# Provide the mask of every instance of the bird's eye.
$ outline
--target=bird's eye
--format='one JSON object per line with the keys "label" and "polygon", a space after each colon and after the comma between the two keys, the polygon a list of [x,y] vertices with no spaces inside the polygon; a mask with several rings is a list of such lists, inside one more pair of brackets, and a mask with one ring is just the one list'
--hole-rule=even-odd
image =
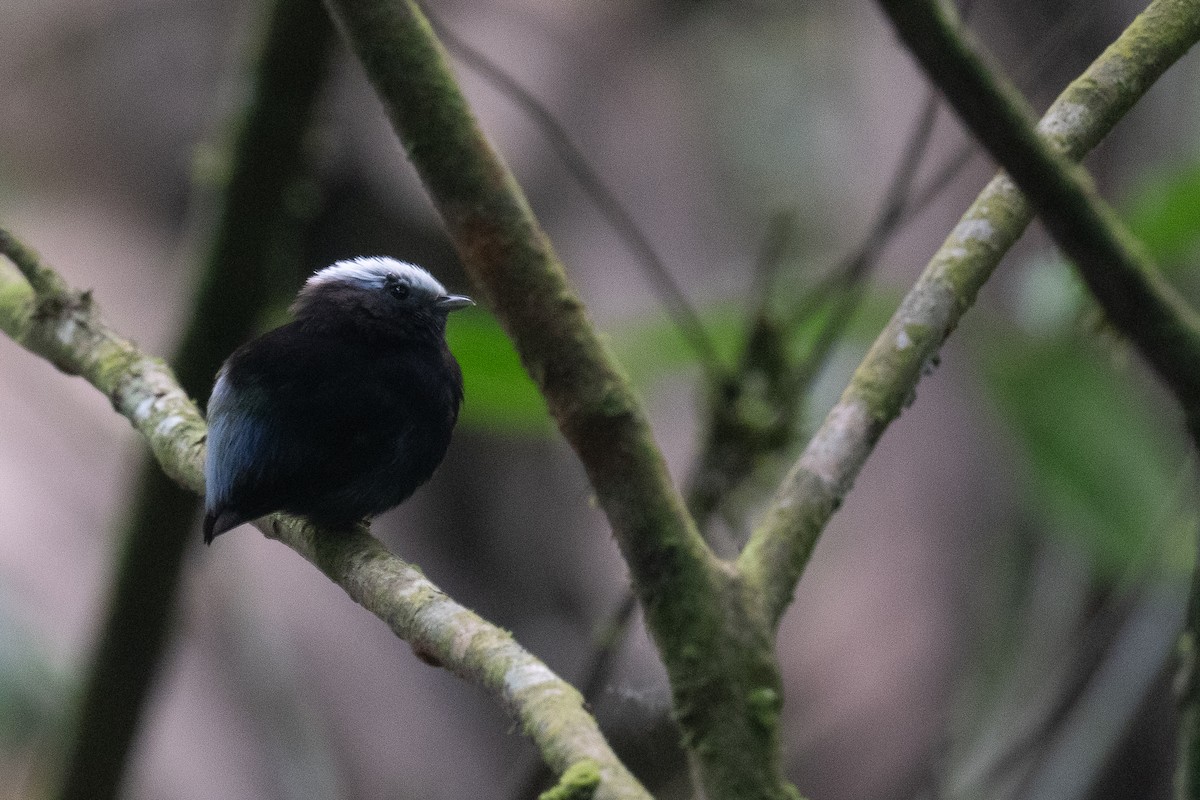
{"label": "bird's eye", "polygon": [[393,297],[403,301],[409,297],[411,290],[408,284],[401,281],[390,285],[388,288]]}

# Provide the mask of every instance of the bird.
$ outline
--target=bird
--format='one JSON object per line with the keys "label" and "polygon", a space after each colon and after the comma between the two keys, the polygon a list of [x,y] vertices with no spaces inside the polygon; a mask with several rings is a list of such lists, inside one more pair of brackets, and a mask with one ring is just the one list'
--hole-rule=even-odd
{"label": "bird", "polygon": [[431,477],[446,453],[464,396],[462,371],[444,338],[449,313],[475,304],[468,296],[451,294],[424,268],[384,256],[344,259],[314,273],[301,288],[291,309],[294,319],[239,347],[220,367],[207,407],[208,422],[203,533],[205,543],[240,525],[279,510],[298,515],[326,528],[344,529],[399,505]]}

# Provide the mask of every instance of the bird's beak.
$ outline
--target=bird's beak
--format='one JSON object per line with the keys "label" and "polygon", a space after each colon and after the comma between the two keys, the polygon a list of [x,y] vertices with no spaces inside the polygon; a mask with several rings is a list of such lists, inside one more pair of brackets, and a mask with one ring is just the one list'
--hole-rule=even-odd
{"label": "bird's beak", "polygon": [[435,306],[440,310],[448,312],[466,308],[475,305],[472,299],[463,295],[444,295],[435,300]]}

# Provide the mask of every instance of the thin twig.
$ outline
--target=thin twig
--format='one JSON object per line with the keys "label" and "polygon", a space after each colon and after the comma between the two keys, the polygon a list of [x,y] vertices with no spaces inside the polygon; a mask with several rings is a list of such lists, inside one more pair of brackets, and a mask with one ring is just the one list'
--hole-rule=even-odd
{"label": "thin twig", "polygon": [[959,174],[962,170],[979,152],[979,148],[971,140],[964,143],[949,157],[944,162],[924,184],[915,191],[915,195],[901,214],[901,222],[906,223],[927,208]]}
{"label": "thin twig", "polygon": [[64,282],[53,272],[42,268],[39,257],[34,251],[7,231],[0,228],[0,251],[22,274],[37,293],[49,297],[63,296],[67,290]]}
{"label": "thin twig", "polygon": [[457,59],[489,81],[494,87],[518,106],[540,129],[553,150],[579,185],[634,255],[685,342],[691,347],[710,382],[719,380],[726,370],[707,330],[685,291],[665,264],[637,222],[592,166],[581,149],[552,112],[519,81],[495,61],[467,42],[425,9],[426,16],[442,41]]}
{"label": "thin twig", "polygon": [[838,304],[819,337],[817,346],[808,358],[806,385],[823,363],[832,345],[840,336],[858,302],[859,293],[855,292],[846,298],[845,291],[861,284],[864,277],[873,270],[883,249],[891,238],[912,215],[907,212],[914,203],[910,201],[917,172],[927,153],[941,99],[936,91],[930,91],[926,97],[874,222],[858,246],[840,261],[791,313],[791,327],[798,327],[822,306],[832,301]]}
{"label": "thin twig", "polygon": [[[936,93],[930,93],[918,116],[874,223],[861,244],[827,273],[813,290],[781,321],[769,301],[775,272],[786,251],[791,228],[786,217],[779,217],[770,225],[755,269],[757,302],[735,373],[712,388],[703,444],[687,486],[688,506],[702,531],[727,497],[745,482],[768,456],[786,451],[794,441],[800,402],[857,308],[862,293],[856,289],[876,262],[884,245],[898,228],[920,164],[927,152],[939,105]],[[823,307],[830,307],[805,356],[797,361],[790,357],[786,342],[801,324]],[[755,413],[746,414],[745,393],[755,390]]]}
{"label": "thin twig", "polygon": [[762,317],[770,313],[773,297],[781,267],[792,249],[796,235],[797,213],[793,208],[775,214],[768,223],[753,270],[750,297],[750,305],[747,316],[749,320]]}

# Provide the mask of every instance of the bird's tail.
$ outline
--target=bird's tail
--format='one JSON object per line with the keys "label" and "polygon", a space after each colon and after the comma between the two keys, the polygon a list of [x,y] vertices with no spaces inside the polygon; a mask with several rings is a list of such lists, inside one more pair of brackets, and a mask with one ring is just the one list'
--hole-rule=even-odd
{"label": "bird's tail", "polygon": [[206,545],[210,545],[215,537],[247,521],[241,515],[230,509],[223,509],[216,511],[207,511],[203,523],[204,540]]}

